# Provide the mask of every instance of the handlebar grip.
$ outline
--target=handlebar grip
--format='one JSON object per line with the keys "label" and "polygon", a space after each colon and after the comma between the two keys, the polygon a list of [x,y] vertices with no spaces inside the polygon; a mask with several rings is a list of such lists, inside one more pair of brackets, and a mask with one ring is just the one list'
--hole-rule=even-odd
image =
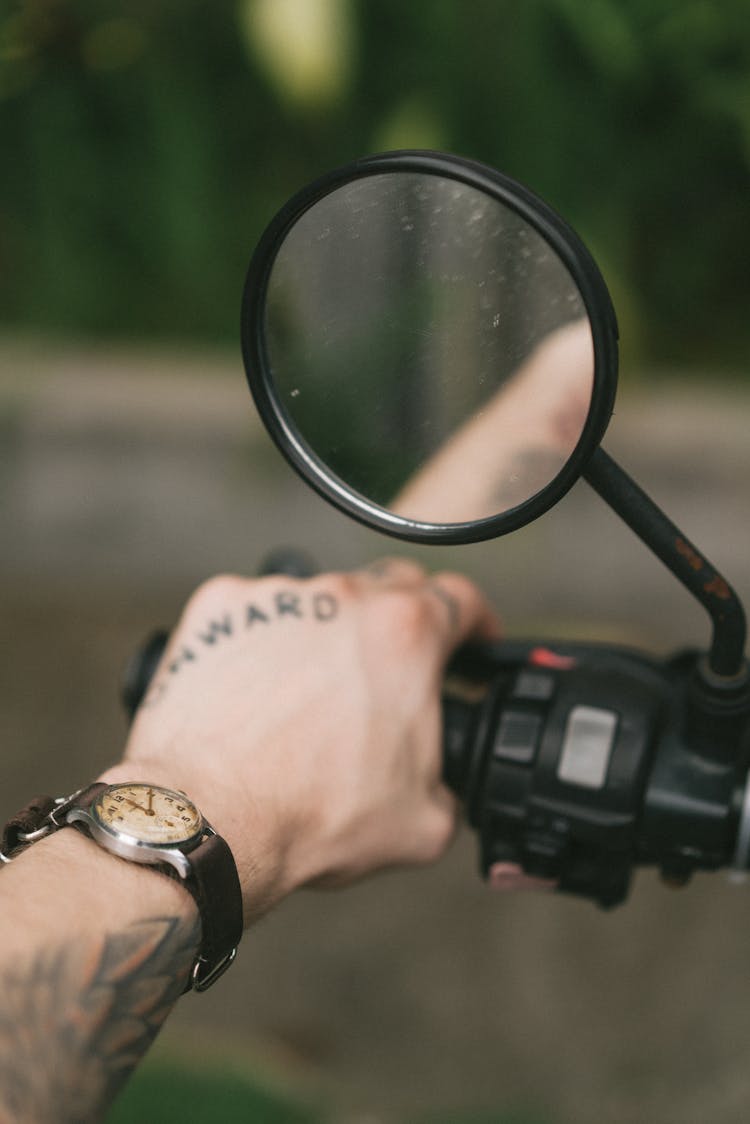
{"label": "handlebar grip", "polygon": [[308,578],[313,576],[318,572],[318,568],[312,557],[305,552],[293,547],[281,547],[270,552],[263,561],[259,570],[259,576],[280,575],[301,578]]}
{"label": "handlebar grip", "polygon": [[445,692],[442,697],[443,729],[443,781],[460,798],[465,797],[471,759],[472,755],[470,750],[473,740],[476,717],[476,706]]}

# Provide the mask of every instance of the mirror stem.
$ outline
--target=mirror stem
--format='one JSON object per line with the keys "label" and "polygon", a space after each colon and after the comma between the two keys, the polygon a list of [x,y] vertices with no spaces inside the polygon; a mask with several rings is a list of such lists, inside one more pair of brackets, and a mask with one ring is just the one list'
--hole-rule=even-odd
{"label": "mirror stem", "polygon": [[702,671],[703,687],[717,693],[736,690],[747,684],[747,669],[744,658],[746,634],[745,614],[738,596],[725,580],[637,484],[599,446],[591,457],[582,475],[594,489],[657,556],[708,611],[713,624],[713,635],[707,666]]}

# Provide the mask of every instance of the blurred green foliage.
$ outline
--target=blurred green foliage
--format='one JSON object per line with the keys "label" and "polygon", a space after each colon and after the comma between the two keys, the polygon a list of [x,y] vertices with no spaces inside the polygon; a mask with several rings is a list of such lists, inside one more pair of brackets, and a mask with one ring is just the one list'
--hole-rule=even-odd
{"label": "blurred green foliage", "polygon": [[747,0],[413,0],[130,0],[0,0],[0,324],[76,333],[175,336],[236,341],[240,292],[249,254],[263,226],[286,197],[315,175],[366,152],[391,147],[440,147],[485,161],[520,179],[550,201],[582,233],[604,270],[620,314],[626,348],[648,361],[743,364],[750,293],[750,14]]}
{"label": "blurred green foliage", "polygon": [[264,1086],[251,1077],[244,1077],[233,1071],[176,1064],[147,1062],[141,1067],[116,1101],[106,1118],[106,1124],[180,1124],[187,1122],[204,1121],[211,1124],[323,1124],[323,1117],[315,1108],[302,1104],[290,1096]]}
{"label": "blurred green foliage", "polygon": [[[279,1089],[278,1079],[272,1084],[258,1079],[257,1074],[243,1074],[238,1065],[222,1067],[203,1063],[159,1060],[148,1058],[131,1079],[107,1115],[105,1124],[183,1124],[204,1121],[208,1124],[328,1124],[342,1115],[303,1099],[298,1088],[293,1094]],[[548,1116],[521,1109],[474,1113],[469,1110],[420,1115],[420,1124],[551,1124]],[[380,1117],[363,1111],[346,1118],[376,1121]]]}

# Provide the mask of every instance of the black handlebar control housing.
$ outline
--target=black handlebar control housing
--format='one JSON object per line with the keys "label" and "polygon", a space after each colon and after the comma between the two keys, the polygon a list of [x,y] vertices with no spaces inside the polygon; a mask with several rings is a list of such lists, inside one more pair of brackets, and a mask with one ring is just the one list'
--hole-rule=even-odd
{"label": "black handlebar control housing", "polygon": [[587,897],[608,908],[625,900],[635,865],[654,864],[671,885],[683,885],[695,870],[712,870],[731,864],[735,855],[747,770],[747,715],[744,720],[744,749],[738,761],[724,762],[697,754],[686,741],[690,685],[698,656],[688,652],[662,665],[636,652],[586,645],[565,645],[554,650],[537,644],[501,644],[472,655],[461,653],[451,670],[444,705],[446,781],[465,802],[468,819],[479,835],[481,870],[487,876],[495,863],[516,862],[528,873],[556,881],[558,890]]}

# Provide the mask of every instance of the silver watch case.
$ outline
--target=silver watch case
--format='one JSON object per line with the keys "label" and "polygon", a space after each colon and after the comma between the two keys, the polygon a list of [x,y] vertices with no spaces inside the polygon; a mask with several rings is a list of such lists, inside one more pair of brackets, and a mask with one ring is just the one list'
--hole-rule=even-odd
{"label": "silver watch case", "polygon": [[140,840],[125,832],[118,831],[103,824],[87,808],[73,807],[64,816],[65,824],[82,823],[92,838],[105,849],[124,859],[147,865],[167,864],[173,868],[181,879],[185,880],[191,874],[191,865],[187,856],[197,847],[206,836],[215,835],[214,831],[201,815],[201,822],[198,831],[187,839],[175,844],[157,844]]}

